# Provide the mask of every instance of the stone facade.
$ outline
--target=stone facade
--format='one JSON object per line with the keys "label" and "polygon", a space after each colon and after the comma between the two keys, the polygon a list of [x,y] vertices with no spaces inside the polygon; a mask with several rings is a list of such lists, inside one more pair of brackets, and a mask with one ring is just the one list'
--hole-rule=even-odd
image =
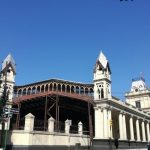
{"label": "stone facade", "polygon": [[132,79],[132,83],[130,92],[127,92],[125,95],[127,103],[128,103],[138,108],[144,110],[142,111],[150,112],[150,91],[145,82],[144,78],[142,77],[138,78]]}
{"label": "stone facade", "polygon": [[[124,103],[114,98],[111,94],[111,73],[108,60],[107,59],[102,52],[101,52],[96,63],[94,73],[94,98],[95,104],[96,104],[94,109],[95,111],[95,136],[93,142],[93,149],[97,149],[101,148],[106,149],[116,143],[115,141],[117,141],[118,146],[121,148],[129,148],[142,147],[146,146],[146,143],[149,142],[150,138],[149,128],[150,126],[150,115],[146,112],[142,111],[142,110],[135,107],[135,104],[133,106],[133,101],[135,102],[135,99],[130,101],[130,92],[127,96],[126,94],[127,100],[128,101]],[[143,97],[143,94],[139,96]],[[136,91],[130,91],[133,92],[138,92]],[[113,143],[110,143],[110,139],[111,141]],[[148,89],[143,89],[146,90]]]}

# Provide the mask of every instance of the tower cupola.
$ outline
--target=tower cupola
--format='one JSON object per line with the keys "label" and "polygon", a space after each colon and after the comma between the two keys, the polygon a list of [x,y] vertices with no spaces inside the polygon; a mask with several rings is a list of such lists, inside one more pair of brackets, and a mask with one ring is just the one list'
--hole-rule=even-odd
{"label": "tower cupola", "polygon": [[94,84],[94,99],[97,100],[109,98],[111,98],[111,72],[110,68],[109,63],[106,57],[103,53],[102,51],[101,51],[95,65],[94,70],[94,80],[93,78]]}
{"label": "tower cupola", "polygon": [[0,96],[2,95],[4,88],[5,83],[7,85],[7,89],[9,92],[9,101],[12,101],[13,93],[13,89],[15,82],[16,69],[15,62],[11,54],[8,54],[8,55],[4,60],[2,64],[2,68],[0,72]]}

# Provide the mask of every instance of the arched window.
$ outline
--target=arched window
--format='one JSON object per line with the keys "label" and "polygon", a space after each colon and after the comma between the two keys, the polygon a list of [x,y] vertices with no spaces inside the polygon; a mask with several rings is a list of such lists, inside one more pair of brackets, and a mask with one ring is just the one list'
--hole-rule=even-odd
{"label": "arched window", "polygon": [[19,98],[22,94],[22,92],[21,88],[18,92],[18,96]]}
{"label": "arched window", "polygon": [[71,86],[71,93],[74,93],[74,86]]}
{"label": "arched window", "polygon": [[40,86],[37,87],[37,92],[35,93],[39,93],[40,91]]}
{"label": "arched window", "polygon": [[27,88],[23,89],[23,91],[22,95],[26,95],[26,89]]}
{"label": "arched window", "polygon": [[85,94],[84,88],[82,86],[80,89],[80,94]]}
{"label": "arched window", "polygon": [[85,88],[85,94],[88,95],[88,88]]}
{"label": "arched window", "polygon": [[94,92],[93,93],[93,88],[90,88],[90,96],[93,96]]}
{"label": "arched window", "polygon": [[32,89],[32,94],[36,94],[36,88],[34,86]]}
{"label": "arched window", "polygon": [[101,99],[100,91],[98,87],[97,93],[98,92],[99,99]]}
{"label": "arched window", "polygon": [[46,84],[45,88],[45,92],[48,92],[48,84]]}
{"label": "arched window", "polygon": [[44,92],[44,85],[42,85],[41,88],[41,92]]}
{"label": "arched window", "polygon": [[50,83],[50,91],[52,91],[52,83]]}
{"label": "arched window", "polygon": [[101,98],[104,98],[104,91],[102,87],[101,92]]}
{"label": "arched window", "polygon": [[62,88],[62,92],[65,92],[65,85],[63,83]]}
{"label": "arched window", "polygon": [[58,84],[58,91],[61,91],[61,86],[62,85]]}
{"label": "arched window", "polygon": [[31,93],[31,88],[28,88],[27,93],[27,95],[30,95]]}
{"label": "arched window", "polygon": [[76,86],[76,93],[79,94],[79,86]]}
{"label": "arched window", "polygon": [[69,94],[70,92],[70,87],[71,86],[67,85],[66,90]]}
{"label": "arched window", "polygon": [[54,91],[56,91],[56,83],[54,83],[53,87],[54,85]]}

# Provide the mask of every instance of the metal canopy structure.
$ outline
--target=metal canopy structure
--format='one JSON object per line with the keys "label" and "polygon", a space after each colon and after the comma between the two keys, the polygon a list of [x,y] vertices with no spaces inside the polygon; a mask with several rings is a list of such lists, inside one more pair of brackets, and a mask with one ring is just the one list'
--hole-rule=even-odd
{"label": "metal canopy structure", "polygon": [[32,93],[28,95],[28,94],[23,95],[16,97],[13,98],[13,108],[16,108],[20,110],[20,113],[15,116],[12,118],[11,127],[13,129],[18,129],[23,127],[24,125],[24,116],[28,114],[28,113],[32,113],[35,117],[35,130],[39,130],[46,131],[47,129],[47,120],[52,116],[55,120],[55,131],[61,131],[63,126],[62,122],[63,122],[67,119],[72,120],[72,124],[76,124],[80,121],[83,123],[85,132],[90,135],[91,139],[93,138],[93,119],[94,113],[93,109],[94,105],[93,96],[86,94],[82,94],[69,92],[65,91],[65,92],[57,90],[58,91],[50,90],[52,91],[44,90],[43,93],[40,89],[41,92]]}

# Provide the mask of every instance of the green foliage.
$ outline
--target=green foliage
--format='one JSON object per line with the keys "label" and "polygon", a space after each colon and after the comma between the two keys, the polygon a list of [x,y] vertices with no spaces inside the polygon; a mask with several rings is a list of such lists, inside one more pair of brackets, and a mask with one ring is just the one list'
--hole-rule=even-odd
{"label": "green foliage", "polygon": [[4,86],[4,90],[2,96],[0,98],[0,117],[2,115],[3,111],[3,107],[5,106],[8,99],[8,94],[10,93],[7,92],[7,88],[8,87]]}

